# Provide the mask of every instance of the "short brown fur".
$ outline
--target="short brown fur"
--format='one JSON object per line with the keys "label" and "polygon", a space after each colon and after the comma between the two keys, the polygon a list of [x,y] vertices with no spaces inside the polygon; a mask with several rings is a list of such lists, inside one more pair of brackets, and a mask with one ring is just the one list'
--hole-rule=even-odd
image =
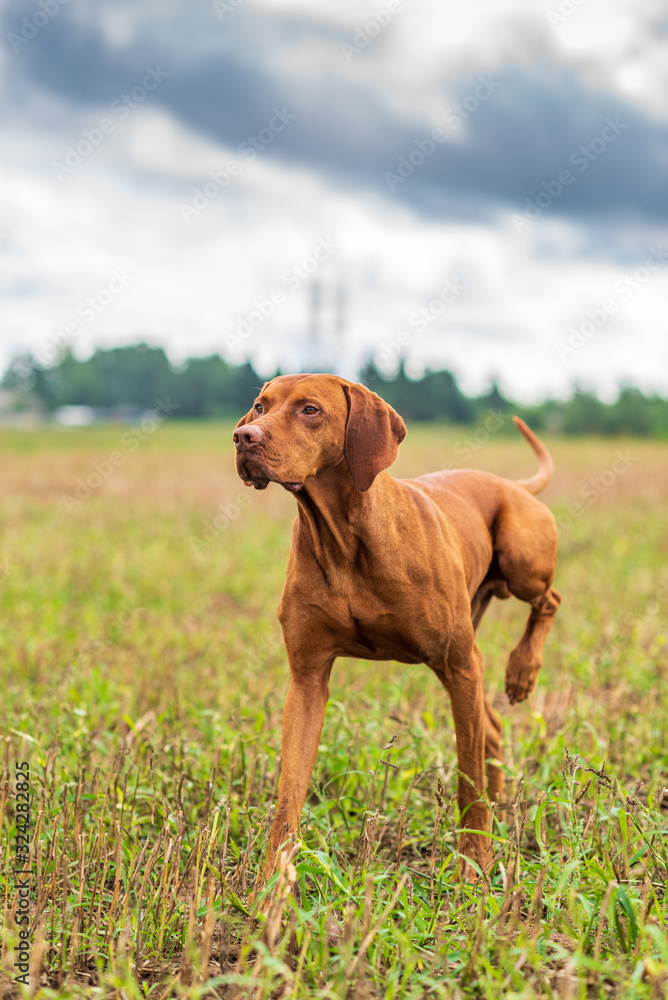
{"label": "short brown fur", "polygon": [[[489,829],[484,772],[487,758],[487,795],[492,801],[503,796],[503,773],[493,762],[502,760],[500,720],[483,693],[482,657],[476,642],[477,627],[493,596],[504,599],[513,595],[532,606],[526,627],[507,664],[506,689],[511,705],[526,698],[535,685],[542,659],[542,648],[561,600],[553,586],[558,535],[552,513],[531,494],[548,485],[553,463],[542,442],[516,417],[516,424],[539,456],[540,472],[519,484],[482,471],[440,471],[409,480],[397,480],[385,471],[394,461],[407,429],[398,413],[367,388],[330,374],[279,376],[264,386],[252,410],[240,420],[234,433],[238,473],[247,485],[263,490],[271,480],[294,492],[298,503],[285,585],[278,612],[289,660],[291,681],[283,713],[281,778],[267,861],[267,873],[273,871],[281,842],[296,835],[322,731],[332,665],[337,656],[427,664],[447,689],[453,710],[459,769],[458,801],[465,829],[477,832]],[[489,854],[489,838],[467,831],[460,836],[460,852],[485,868]]]}

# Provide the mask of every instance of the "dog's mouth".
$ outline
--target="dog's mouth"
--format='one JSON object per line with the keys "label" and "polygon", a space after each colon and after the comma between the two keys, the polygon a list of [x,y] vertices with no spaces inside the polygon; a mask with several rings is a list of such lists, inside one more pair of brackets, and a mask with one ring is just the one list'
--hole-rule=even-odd
{"label": "dog's mouth", "polygon": [[277,474],[264,468],[254,461],[249,461],[248,457],[239,457],[237,463],[237,470],[240,477],[246,486],[261,490],[265,490],[271,481],[283,486],[286,490],[296,494],[303,486],[303,480],[284,480]]}
{"label": "dog's mouth", "polygon": [[270,481],[267,475],[253,464],[249,463],[247,459],[240,459],[237,462],[237,471],[245,486],[254,488],[258,490],[266,489]]}

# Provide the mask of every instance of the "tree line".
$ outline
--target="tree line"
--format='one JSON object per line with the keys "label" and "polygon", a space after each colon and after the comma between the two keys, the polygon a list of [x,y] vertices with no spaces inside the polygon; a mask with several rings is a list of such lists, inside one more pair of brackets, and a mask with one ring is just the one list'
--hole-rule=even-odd
{"label": "tree line", "polygon": [[[29,356],[16,357],[2,379],[2,388],[13,390],[16,397],[34,401],[48,414],[65,405],[84,405],[107,411],[125,407],[151,410],[161,398],[177,404],[178,418],[205,419],[238,417],[247,411],[264,380],[249,363],[233,366],[218,355],[190,359],[178,366],[173,365],[162,348],[142,344],[97,351],[83,361],[66,351],[55,364],[45,367]],[[513,403],[494,385],[481,396],[468,396],[461,391],[453,374],[447,371],[427,371],[418,381],[408,377],[402,363],[393,377],[384,374],[370,361],[361,372],[359,379],[389,402],[406,420],[447,422],[474,426],[492,411],[517,413],[535,428],[572,434],[668,436],[668,400],[658,396],[648,396],[632,386],[622,387],[615,402],[605,403],[591,392],[577,388],[567,400],[548,399],[532,406]]]}

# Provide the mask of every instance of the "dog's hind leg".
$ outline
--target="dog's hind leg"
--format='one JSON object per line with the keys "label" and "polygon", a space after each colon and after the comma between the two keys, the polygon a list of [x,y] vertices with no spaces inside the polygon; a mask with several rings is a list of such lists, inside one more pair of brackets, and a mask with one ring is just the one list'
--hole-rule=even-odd
{"label": "dog's hind leg", "polygon": [[499,576],[488,575],[478,588],[471,602],[471,616],[475,634],[477,634],[480,623],[493,597],[501,599],[508,599],[511,595],[505,580]]}
{"label": "dog's hind leg", "polygon": [[504,510],[500,518],[495,540],[495,547],[499,568],[507,583],[509,592],[532,607],[522,638],[510,654],[506,670],[506,692],[511,704],[524,700],[534,688],[542,663],[543,646],[552,625],[561,600],[560,594],[552,587],[555,568],[558,538],[556,524],[550,510],[530,496],[524,493],[515,496],[513,504]]}
{"label": "dog's hind leg", "polygon": [[501,738],[501,724],[499,716],[491,706],[488,700],[485,696],[485,754],[487,774],[487,788],[490,801],[500,802],[503,798],[505,782],[503,770],[490,761],[503,762],[503,754]]}
{"label": "dog's hind leg", "polygon": [[551,628],[562,597],[553,587],[549,587],[542,595],[531,601],[531,611],[523,634],[519,642],[510,654],[506,671],[506,691],[511,704],[524,700],[534,688],[542,662],[542,652],[544,643]]}
{"label": "dog's hind leg", "polygon": [[463,623],[451,633],[444,660],[428,663],[447,691],[451,702],[455,731],[459,778],[458,783],[458,801],[460,813],[460,826],[459,851],[461,855],[462,871],[467,879],[474,878],[474,871],[466,862],[465,857],[475,860],[484,871],[489,859],[489,839],[487,835],[489,818],[485,794],[485,758],[487,727],[487,719],[483,680],[482,656],[476,645],[472,625],[465,626],[465,609],[463,605],[453,613],[454,620]]}
{"label": "dog's hind leg", "polygon": [[[485,753],[487,777],[487,788],[489,799],[498,802],[502,800],[504,789],[504,775],[502,770],[490,761],[503,761],[503,755],[501,739],[501,721],[485,695]],[[506,581],[500,575],[497,564],[493,563],[487,576],[480,585],[473,598],[471,605],[471,615],[474,632],[476,636],[481,621],[493,597],[504,600],[511,597]]]}

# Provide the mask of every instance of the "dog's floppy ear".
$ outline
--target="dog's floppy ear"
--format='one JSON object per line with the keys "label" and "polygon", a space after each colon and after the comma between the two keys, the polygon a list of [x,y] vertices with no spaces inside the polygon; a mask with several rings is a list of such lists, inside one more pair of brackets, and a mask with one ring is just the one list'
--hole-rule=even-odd
{"label": "dog's floppy ear", "polygon": [[368,490],[379,473],[391,466],[397,457],[398,447],[406,435],[406,427],[398,413],[376,394],[360,384],[348,383],[344,387],[348,400],[348,416],[346,427],[344,453],[355,485],[362,493]]}

